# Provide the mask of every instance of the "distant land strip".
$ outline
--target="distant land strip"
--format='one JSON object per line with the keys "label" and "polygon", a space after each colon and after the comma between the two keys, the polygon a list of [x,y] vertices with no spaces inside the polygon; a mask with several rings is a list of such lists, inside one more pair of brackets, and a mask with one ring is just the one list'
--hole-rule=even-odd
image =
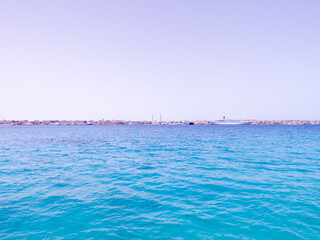
{"label": "distant land strip", "polygon": [[[32,120],[34,121],[26,120],[0,120],[0,125],[9,125],[13,126],[18,125],[139,125],[137,124],[144,125],[211,125],[213,121],[204,120],[190,121],[184,120],[186,121],[135,121],[113,120],[107,120],[101,119],[103,120]],[[320,125],[320,120],[243,120],[249,122],[253,125]]]}

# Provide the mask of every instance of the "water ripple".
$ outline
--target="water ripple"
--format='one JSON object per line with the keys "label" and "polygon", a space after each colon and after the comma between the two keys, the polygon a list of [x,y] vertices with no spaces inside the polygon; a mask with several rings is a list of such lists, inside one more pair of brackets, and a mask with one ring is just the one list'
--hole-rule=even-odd
{"label": "water ripple", "polygon": [[7,239],[271,239],[320,239],[320,158],[319,154],[320,126],[245,126],[231,127],[197,126],[40,126],[18,127],[0,127],[0,239]]}

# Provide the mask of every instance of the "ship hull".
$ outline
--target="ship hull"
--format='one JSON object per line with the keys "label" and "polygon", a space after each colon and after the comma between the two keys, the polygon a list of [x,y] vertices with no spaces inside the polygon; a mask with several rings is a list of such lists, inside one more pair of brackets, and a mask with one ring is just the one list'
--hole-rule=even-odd
{"label": "ship hull", "polygon": [[235,122],[231,121],[233,122],[223,121],[219,122],[217,121],[215,122],[210,123],[213,125],[248,125],[252,124],[250,122],[240,121],[233,121]]}

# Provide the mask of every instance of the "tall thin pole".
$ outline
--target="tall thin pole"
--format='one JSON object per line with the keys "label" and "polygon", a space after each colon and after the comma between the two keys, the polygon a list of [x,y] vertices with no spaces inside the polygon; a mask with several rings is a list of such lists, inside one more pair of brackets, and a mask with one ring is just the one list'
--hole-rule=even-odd
{"label": "tall thin pole", "polygon": [[153,120],[153,113],[152,115],[152,122]]}
{"label": "tall thin pole", "polygon": [[160,122],[162,122],[162,117],[160,113]]}

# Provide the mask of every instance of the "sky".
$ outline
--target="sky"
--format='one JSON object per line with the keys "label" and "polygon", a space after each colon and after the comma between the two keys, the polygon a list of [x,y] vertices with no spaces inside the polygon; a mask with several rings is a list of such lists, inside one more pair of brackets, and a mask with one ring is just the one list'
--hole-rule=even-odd
{"label": "sky", "polygon": [[267,1],[233,0],[220,1],[216,0],[112,0],[75,0],[35,1],[0,0],[0,119],[35,120],[57,119],[66,120],[80,119],[93,120],[103,119],[150,120],[153,113],[156,120],[162,114],[162,120],[216,120],[225,116],[232,119],[320,119],[320,1],[271,0]]}

